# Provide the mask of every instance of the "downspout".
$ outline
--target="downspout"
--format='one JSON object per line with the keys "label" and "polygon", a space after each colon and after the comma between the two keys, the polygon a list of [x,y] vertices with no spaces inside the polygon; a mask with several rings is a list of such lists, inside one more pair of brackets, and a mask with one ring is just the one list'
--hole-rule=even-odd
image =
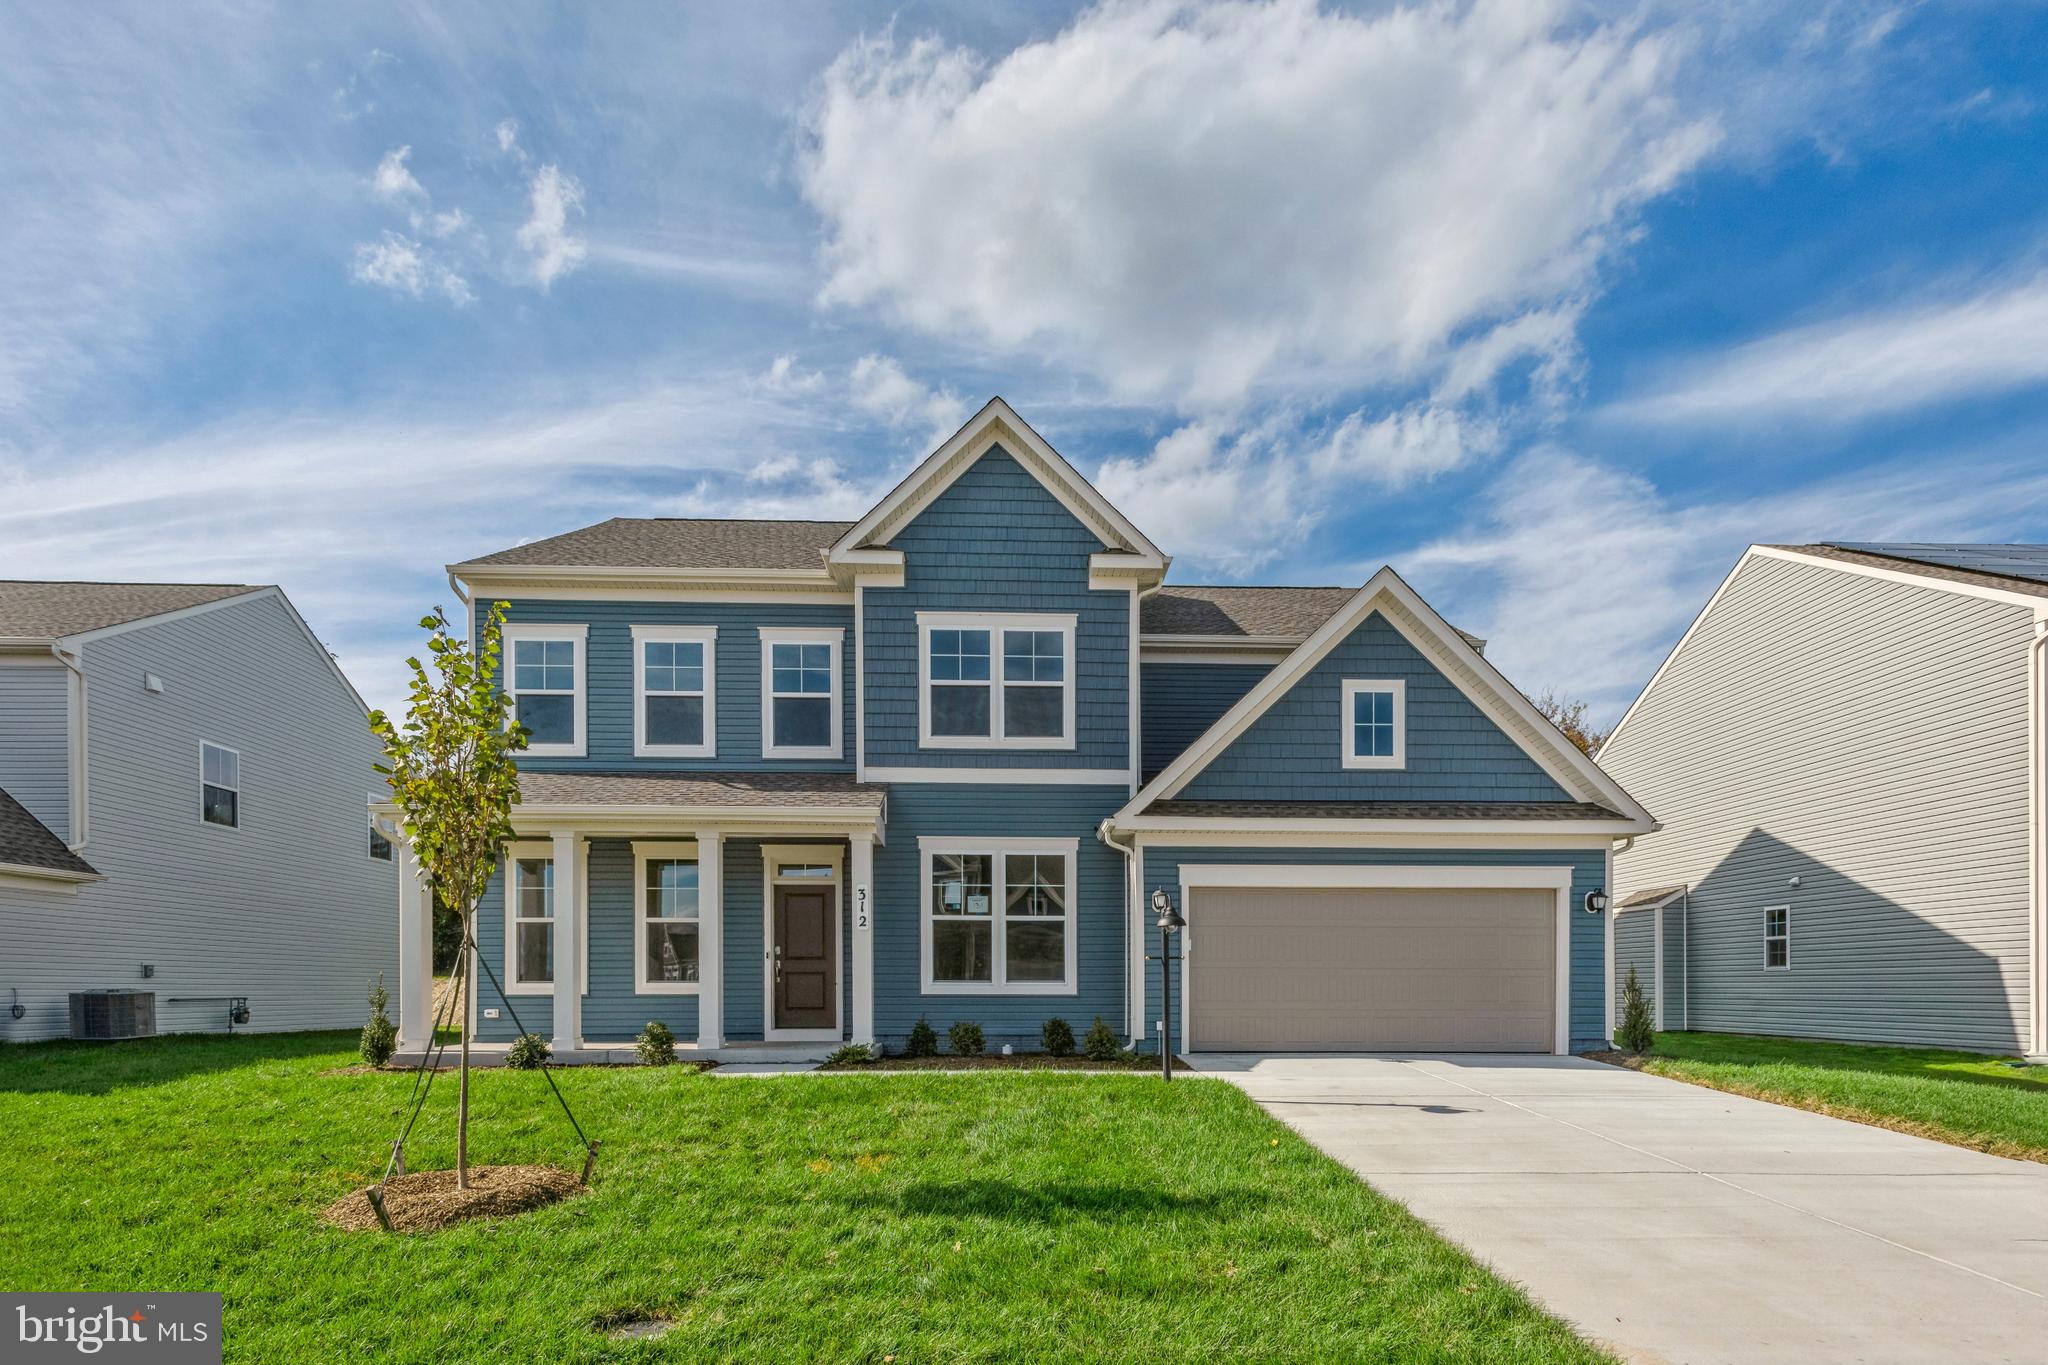
{"label": "downspout", "polygon": [[67,846],[75,852],[85,848],[90,838],[87,728],[88,722],[86,677],[79,653],[58,641],[51,641],[51,654],[71,673],[71,706],[76,722],[68,739],[72,749],[70,756],[70,826]]}
{"label": "downspout", "polygon": [[1681,1000],[1681,1010],[1682,1030],[1689,1031],[1690,962],[1689,949],[1690,910],[1688,886],[1682,894],[1681,951],[1682,955],[1683,985]]}
{"label": "downspout", "polygon": [[1113,836],[1113,820],[1105,818],[1098,827],[1098,837],[1103,843],[1120,853],[1125,859],[1124,895],[1126,903],[1126,937],[1129,962],[1126,984],[1127,996],[1133,995],[1131,987],[1136,984],[1135,998],[1127,999],[1127,1019],[1128,1045],[1135,1049],[1144,1042],[1142,1018],[1144,1012],[1146,975],[1143,966],[1143,941],[1139,923],[1139,907],[1142,901],[1139,866],[1134,835],[1128,845],[1118,843]]}
{"label": "downspout", "polygon": [[2029,939],[2030,1057],[2048,1059],[2048,979],[2048,900],[2048,815],[2048,794],[2043,793],[2048,781],[2048,684],[2048,674],[2044,674],[2044,647],[2048,647],[2048,618],[2037,618],[2029,652],[2028,680],[2029,742],[2029,817],[2030,891]]}

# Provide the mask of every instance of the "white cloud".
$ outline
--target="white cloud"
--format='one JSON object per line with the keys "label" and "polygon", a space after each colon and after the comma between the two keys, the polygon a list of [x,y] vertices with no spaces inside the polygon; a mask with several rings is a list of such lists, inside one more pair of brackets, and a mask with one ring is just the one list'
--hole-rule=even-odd
{"label": "white cloud", "polygon": [[1945,300],[1863,312],[1782,332],[1693,362],[1644,395],[1614,405],[1606,411],[1623,419],[1656,423],[1741,423],[1787,419],[1841,423],[1943,402],[2048,383],[2048,273]]}
{"label": "white cloud", "polygon": [[412,199],[424,200],[427,196],[426,191],[410,170],[408,164],[411,148],[407,145],[388,152],[378,164],[371,181],[373,191],[379,199],[394,203]]}
{"label": "white cloud", "polygon": [[495,128],[495,136],[500,155],[513,155],[524,165],[528,156],[518,142],[519,124],[515,119],[508,118],[501,121]]}
{"label": "white cloud", "polygon": [[769,368],[756,382],[771,393],[802,393],[815,392],[825,384],[825,376],[817,370],[806,371],[799,368],[796,356],[786,353],[775,357]]}
{"label": "white cloud", "polygon": [[474,296],[462,274],[437,259],[418,241],[387,230],[379,242],[357,244],[351,275],[357,282],[382,287],[418,299],[433,291],[459,307],[474,302]]}
{"label": "white cloud", "polygon": [[438,212],[427,216],[423,223],[415,221],[415,226],[426,231],[436,238],[447,238],[469,227],[471,220],[464,210],[457,208],[444,212]]}
{"label": "white cloud", "polygon": [[895,358],[870,353],[858,359],[848,374],[848,396],[854,407],[897,428],[916,427],[936,441],[952,434],[969,416],[968,404],[950,389],[929,387],[909,377]]}
{"label": "white cloud", "polygon": [[807,118],[801,188],[828,225],[826,302],[882,306],[908,325],[1009,350],[1044,351],[1097,374],[1121,394],[1226,406],[1260,385],[1296,383],[1304,371],[1333,386],[1424,376],[1466,335],[1581,297],[1643,203],[1669,189],[1715,145],[1716,129],[1671,98],[1677,41],[1634,24],[1589,24],[1574,6],[1522,0],[1427,5],[1361,18],[1297,0],[1273,4],[1114,0],[992,63],[934,39],[860,41],[830,66]]}
{"label": "white cloud", "polygon": [[584,192],[579,180],[549,163],[534,174],[530,186],[531,214],[517,234],[517,244],[529,254],[531,279],[545,292],[555,279],[580,267],[587,255],[587,244],[570,226],[570,218],[582,216]]}
{"label": "white cloud", "polygon": [[1322,446],[1309,454],[1308,470],[1318,478],[1332,483],[1363,478],[1385,487],[1398,488],[1439,475],[1497,447],[1499,436],[1492,424],[1474,420],[1446,407],[1419,405],[1370,421],[1359,411],[1346,416]]}

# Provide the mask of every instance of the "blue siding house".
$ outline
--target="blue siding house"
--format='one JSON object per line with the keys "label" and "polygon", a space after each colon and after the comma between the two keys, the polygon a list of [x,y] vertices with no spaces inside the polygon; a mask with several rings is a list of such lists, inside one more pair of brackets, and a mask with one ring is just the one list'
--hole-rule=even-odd
{"label": "blue siding house", "polygon": [[[858,522],[619,519],[449,566],[476,616],[506,601],[506,687],[529,730],[513,844],[479,914],[479,948],[503,989],[484,988],[473,1027],[485,1042],[539,1031],[568,1053],[602,1052],[659,1019],[700,1052],[899,1043],[918,1020],[980,1022],[991,1044],[1035,1048],[1046,1019],[1108,1020],[1137,1047],[1563,1051],[1602,1043],[1610,1029],[1602,890],[1613,841],[1654,828],[1649,815],[1573,746],[1390,569],[1357,589],[1169,585],[1169,558],[1000,399],[994,399]],[[1162,890],[1186,916],[1184,977],[1165,1011],[1149,901]],[[402,878],[403,957],[426,962],[431,928],[417,884]],[[429,1025],[425,974],[410,971],[401,990],[401,1045],[421,1046]]]}

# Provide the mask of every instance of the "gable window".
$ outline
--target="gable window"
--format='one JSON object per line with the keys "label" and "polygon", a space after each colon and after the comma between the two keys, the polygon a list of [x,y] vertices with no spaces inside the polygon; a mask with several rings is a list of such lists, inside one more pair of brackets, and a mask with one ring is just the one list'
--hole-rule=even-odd
{"label": "gable window", "polygon": [[202,817],[205,822],[228,827],[239,827],[239,756],[237,751],[210,743],[202,743]]}
{"label": "gable window", "polygon": [[586,626],[518,623],[503,627],[507,691],[513,698],[513,717],[530,732],[525,753],[532,756],[581,756],[584,752]]}
{"label": "gable window", "polygon": [[699,991],[700,937],[700,896],[699,863],[695,843],[634,843],[638,903],[635,987],[639,993],[695,994]]}
{"label": "gable window", "polygon": [[1786,906],[1766,908],[1764,912],[1764,965],[1766,969],[1789,969],[1789,924],[1790,908]]}
{"label": "gable window", "polygon": [[1405,767],[1405,682],[1401,680],[1373,680],[1347,679],[1342,682],[1340,722],[1342,749],[1342,766],[1348,769],[1399,769]]}
{"label": "gable window", "polygon": [[762,650],[762,752],[764,758],[839,758],[841,751],[841,653],[844,631],[838,628],[763,628],[759,630]]}
{"label": "gable window", "polygon": [[693,626],[634,626],[635,755],[649,757],[713,757],[716,752],[716,628]]}
{"label": "gable window", "polygon": [[927,748],[1002,748],[1069,749],[1074,748],[1075,698],[1073,671],[1075,616],[920,613],[920,744]]}
{"label": "gable window", "polygon": [[378,828],[374,814],[369,817],[368,828],[368,857],[374,860],[390,862],[394,860],[393,846],[390,839]]}
{"label": "gable window", "polygon": [[921,839],[923,866],[923,991],[928,994],[1070,994],[1076,989],[1074,904],[1077,840],[997,840]]}

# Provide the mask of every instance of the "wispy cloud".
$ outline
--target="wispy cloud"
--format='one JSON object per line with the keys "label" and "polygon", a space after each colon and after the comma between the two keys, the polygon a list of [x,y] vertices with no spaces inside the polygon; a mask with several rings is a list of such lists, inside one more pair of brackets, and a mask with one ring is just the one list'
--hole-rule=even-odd
{"label": "wispy cloud", "polygon": [[953,433],[969,415],[969,404],[949,388],[931,386],[911,378],[895,358],[872,353],[860,357],[849,370],[846,394],[855,409],[881,419],[896,428],[909,427],[923,432],[933,443]]}
{"label": "wispy cloud", "polygon": [[436,259],[418,241],[387,230],[379,242],[358,244],[350,276],[359,283],[381,287],[416,299],[434,292],[459,307],[473,303],[475,297],[461,273]]}
{"label": "wispy cloud", "polygon": [[571,225],[571,219],[583,216],[584,191],[580,181],[550,163],[537,170],[530,184],[531,215],[517,233],[517,243],[527,254],[531,280],[545,293],[558,277],[577,270],[587,256],[587,244]]}
{"label": "wispy cloud", "polygon": [[426,199],[426,191],[412,173],[407,163],[411,153],[411,146],[405,145],[388,152],[379,163],[371,179],[372,190],[378,198],[387,202],[401,202],[411,199]]}

